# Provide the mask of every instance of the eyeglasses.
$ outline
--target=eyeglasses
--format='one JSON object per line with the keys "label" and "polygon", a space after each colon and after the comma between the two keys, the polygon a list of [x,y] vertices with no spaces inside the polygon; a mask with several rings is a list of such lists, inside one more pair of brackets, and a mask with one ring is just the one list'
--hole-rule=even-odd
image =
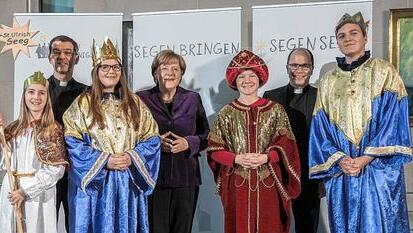
{"label": "eyeglasses", "polygon": [[55,57],[59,57],[62,53],[65,57],[70,57],[74,55],[76,53],[72,51],[64,51],[56,50],[52,50],[51,53],[51,55]]}
{"label": "eyeglasses", "polygon": [[311,70],[312,66],[312,64],[305,63],[303,64],[291,63],[293,64],[289,64],[287,65],[289,69],[294,70],[296,70],[300,68],[305,71],[307,71]]}
{"label": "eyeglasses", "polygon": [[113,65],[109,65],[103,64],[105,65],[100,65],[99,68],[101,70],[104,72],[109,72],[110,70],[111,69],[116,72],[122,71],[121,70],[122,66],[118,64]]}

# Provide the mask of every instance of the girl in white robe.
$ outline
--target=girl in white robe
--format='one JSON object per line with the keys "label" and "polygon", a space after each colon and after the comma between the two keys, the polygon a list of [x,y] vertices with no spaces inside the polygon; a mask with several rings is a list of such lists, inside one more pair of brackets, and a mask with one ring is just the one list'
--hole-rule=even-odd
{"label": "girl in white robe", "polygon": [[[24,232],[31,233],[57,233],[56,212],[56,191],[55,184],[64,174],[65,167],[68,163],[66,159],[66,154],[64,146],[62,127],[55,122],[51,108],[50,99],[48,92],[48,84],[42,73],[36,71],[33,75],[26,79],[21,102],[19,118],[7,126],[5,130],[5,137],[10,150],[10,159],[14,182],[17,186],[15,191],[10,190],[8,175],[6,174],[1,185],[0,196],[0,233],[12,233],[16,232],[16,221],[14,217],[14,205],[22,209],[22,213]],[[1,150],[0,163],[0,170],[6,170],[4,153]],[[0,119],[0,125],[2,126],[4,120]]]}

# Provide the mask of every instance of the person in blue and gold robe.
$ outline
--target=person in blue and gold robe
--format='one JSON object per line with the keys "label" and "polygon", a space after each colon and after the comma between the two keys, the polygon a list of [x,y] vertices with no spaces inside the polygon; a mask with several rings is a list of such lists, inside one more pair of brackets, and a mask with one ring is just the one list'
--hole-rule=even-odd
{"label": "person in blue and gold robe", "polygon": [[160,137],[158,131],[158,127],[149,110],[139,98],[127,89],[126,80],[117,50],[109,39],[105,38],[102,48],[93,44],[92,58],[94,67],[92,71],[92,88],[78,97],[64,114],[63,119],[65,126],[65,138],[68,148],[71,167],[68,173],[69,183],[68,201],[70,209],[69,226],[71,233],[100,232],[149,232],[147,213],[147,197],[153,190],[155,186],[159,168],[160,152]]}
{"label": "person in blue and gold robe", "polygon": [[331,232],[336,233],[346,232],[351,233],[372,232],[376,233],[409,232],[409,227],[403,165],[411,160],[412,153],[408,115],[408,98],[404,85],[396,69],[390,64],[382,59],[370,58],[370,51],[365,51],[367,26],[360,12],[352,16],[348,14],[343,16],[336,27],[337,44],[344,57],[337,59],[338,67],[329,72],[321,79],[310,132],[309,155],[310,178],[323,178],[325,183]]}

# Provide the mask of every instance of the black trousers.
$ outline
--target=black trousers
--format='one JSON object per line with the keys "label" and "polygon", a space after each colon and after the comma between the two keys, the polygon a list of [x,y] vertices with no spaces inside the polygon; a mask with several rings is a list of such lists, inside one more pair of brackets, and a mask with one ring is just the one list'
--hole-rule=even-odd
{"label": "black trousers", "polygon": [[66,232],[69,232],[69,212],[67,195],[68,191],[68,183],[67,172],[65,172],[64,176],[57,182],[56,187],[56,211],[57,221],[59,217],[59,210],[62,203],[64,211],[65,219],[65,224]]}
{"label": "black trousers", "polygon": [[153,194],[149,196],[149,215],[150,233],[190,233],[192,228],[193,219],[199,192],[199,186],[193,187],[165,188],[158,188],[154,190]]}
{"label": "black trousers", "polygon": [[316,191],[314,191],[314,187],[308,188],[304,186],[302,192],[296,200],[292,200],[292,207],[294,216],[295,224],[295,233],[317,233],[319,219],[320,203],[320,199]]}

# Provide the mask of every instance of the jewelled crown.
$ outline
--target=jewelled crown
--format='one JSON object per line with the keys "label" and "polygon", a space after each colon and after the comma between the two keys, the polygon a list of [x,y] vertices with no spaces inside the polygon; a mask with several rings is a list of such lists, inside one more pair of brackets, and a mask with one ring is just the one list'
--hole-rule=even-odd
{"label": "jewelled crown", "polygon": [[104,60],[111,59],[116,59],[120,62],[121,61],[118,50],[117,45],[115,47],[109,37],[105,37],[102,47],[100,47],[96,44],[95,39],[93,39],[92,54],[92,58],[93,66],[95,66],[99,64]]}
{"label": "jewelled crown", "polygon": [[46,86],[47,82],[46,78],[45,78],[43,73],[39,71],[36,71],[36,72],[27,78],[26,79],[24,82],[24,89],[25,89],[29,86],[33,84],[40,84],[44,86]]}
{"label": "jewelled crown", "polygon": [[364,19],[361,13],[362,12],[357,12],[357,13],[351,16],[351,15],[347,13],[343,15],[339,21],[338,22],[335,28],[335,34],[337,34],[338,30],[344,25],[348,23],[351,23],[359,25],[365,35],[366,35],[368,27],[369,21],[364,21]]}

